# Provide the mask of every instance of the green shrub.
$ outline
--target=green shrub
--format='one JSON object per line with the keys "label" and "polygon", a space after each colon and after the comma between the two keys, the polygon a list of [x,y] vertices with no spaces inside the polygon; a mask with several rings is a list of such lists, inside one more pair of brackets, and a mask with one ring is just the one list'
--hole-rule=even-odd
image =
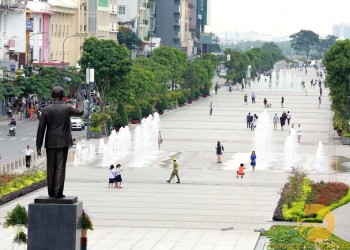
{"label": "green shrub", "polygon": [[124,104],[121,103],[118,105],[117,112],[119,116],[119,118],[115,121],[114,122],[114,126],[119,127],[124,127],[128,125],[128,117],[125,109]]}
{"label": "green shrub", "polygon": [[273,225],[264,235],[270,238],[268,249],[271,250],[297,250],[301,249],[314,250],[318,249],[323,250],[331,250],[335,249],[340,250],[346,250],[350,249],[350,243],[343,240],[330,233],[326,229],[320,228],[323,231],[329,236],[326,240],[316,243],[307,239],[311,239],[311,231],[316,229],[319,227],[315,227],[307,226],[306,227],[300,226],[287,226]]}
{"label": "green shrub", "polygon": [[150,115],[153,114],[154,111],[152,105],[149,103],[144,103],[146,104],[142,105],[141,109],[142,113],[142,116],[145,117]]}
{"label": "green shrub", "polygon": [[99,133],[103,130],[99,127],[95,127],[91,126],[92,127],[89,127],[90,132],[94,132]]}
{"label": "green shrub", "polygon": [[168,105],[167,101],[167,97],[166,96],[162,96],[157,102],[155,106],[156,110],[159,111],[163,111],[167,109]]}
{"label": "green shrub", "polygon": [[137,103],[133,108],[131,112],[129,114],[129,118],[133,120],[140,120],[142,116],[141,109],[139,105]]}

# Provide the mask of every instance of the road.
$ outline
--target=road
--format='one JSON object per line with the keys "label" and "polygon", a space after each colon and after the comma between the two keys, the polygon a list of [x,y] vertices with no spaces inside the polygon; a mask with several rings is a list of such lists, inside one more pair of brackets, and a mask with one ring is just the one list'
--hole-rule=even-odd
{"label": "road", "polygon": [[[28,144],[33,150],[35,150],[37,126],[38,126],[38,120],[31,121],[25,120],[17,121],[16,136],[12,137],[8,136],[8,126],[9,120],[0,121],[0,153],[1,157],[0,164],[5,164],[11,161],[16,159],[21,156],[23,156],[23,151]],[[81,135],[85,135],[86,130],[81,131],[72,131],[73,136]]]}

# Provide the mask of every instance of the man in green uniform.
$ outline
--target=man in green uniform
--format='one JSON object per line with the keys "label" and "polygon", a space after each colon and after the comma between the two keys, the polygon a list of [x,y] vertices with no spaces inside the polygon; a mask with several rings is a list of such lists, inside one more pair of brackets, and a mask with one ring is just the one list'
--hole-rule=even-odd
{"label": "man in green uniform", "polygon": [[173,170],[169,179],[170,180],[166,180],[166,182],[170,183],[171,181],[174,177],[175,176],[176,176],[178,181],[175,183],[180,183],[180,179],[178,173],[178,169],[179,165],[176,161],[176,159],[174,156],[173,161]]}

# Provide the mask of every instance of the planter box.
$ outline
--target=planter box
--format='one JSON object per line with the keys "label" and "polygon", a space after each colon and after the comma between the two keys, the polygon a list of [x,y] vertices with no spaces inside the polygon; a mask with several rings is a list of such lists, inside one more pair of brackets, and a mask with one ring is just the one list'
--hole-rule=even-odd
{"label": "planter box", "polygon": [[187,105],[184,104],[179,104],[179,107],[183,107]]}
{"label": "planter box", "polygon": [[193,100],[188,100],[188,104],[192,104]]}
{"label": "planter box", "polygon": [[204,98],[207,98],[208,95],[205,94],[201,96]]}
{"label": "planter box", "polygon": [[135,119],[131,119],[131,124],[139,124],[140,122],[140,120]]}
{"label": "planter box", "polygon": [[165,111],[162,110],[158,111],[159,116],[160,115],[163,115],[165,113],[163,112]]}
{"label": "planter box", "polygon": [[102,132],[91,132],[90,130],[90,138],[102,138]]}
{"label": "planter box", "polygon": [[342,144],[345,145],[350,145],[350,137],[343,137],[341,140]]}
{"label": "planter box", "polygon": [[167,109],[170,110],[174,109],[173,108],[173,105],[168,105]]}

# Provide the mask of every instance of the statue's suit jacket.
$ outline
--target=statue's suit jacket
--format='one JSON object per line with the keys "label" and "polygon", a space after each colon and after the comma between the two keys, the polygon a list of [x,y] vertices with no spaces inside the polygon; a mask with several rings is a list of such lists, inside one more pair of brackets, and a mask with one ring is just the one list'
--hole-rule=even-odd
{"label": "statue's suit jacket", "polygon": [[70,117],[75,116],[82,116],[84,112],[84,102],[79,102],[77,109],[67,105],[59,101],[54,101],[53,104],[47,106],[43,109],[38,128],[37,133],[37,137],[36,144],[37,148],[41,148],[43,143],[43,139],[46,131],[45,144],[45,148],[62,148],[71,146],[73,144],[71,132],[71,126]]}

